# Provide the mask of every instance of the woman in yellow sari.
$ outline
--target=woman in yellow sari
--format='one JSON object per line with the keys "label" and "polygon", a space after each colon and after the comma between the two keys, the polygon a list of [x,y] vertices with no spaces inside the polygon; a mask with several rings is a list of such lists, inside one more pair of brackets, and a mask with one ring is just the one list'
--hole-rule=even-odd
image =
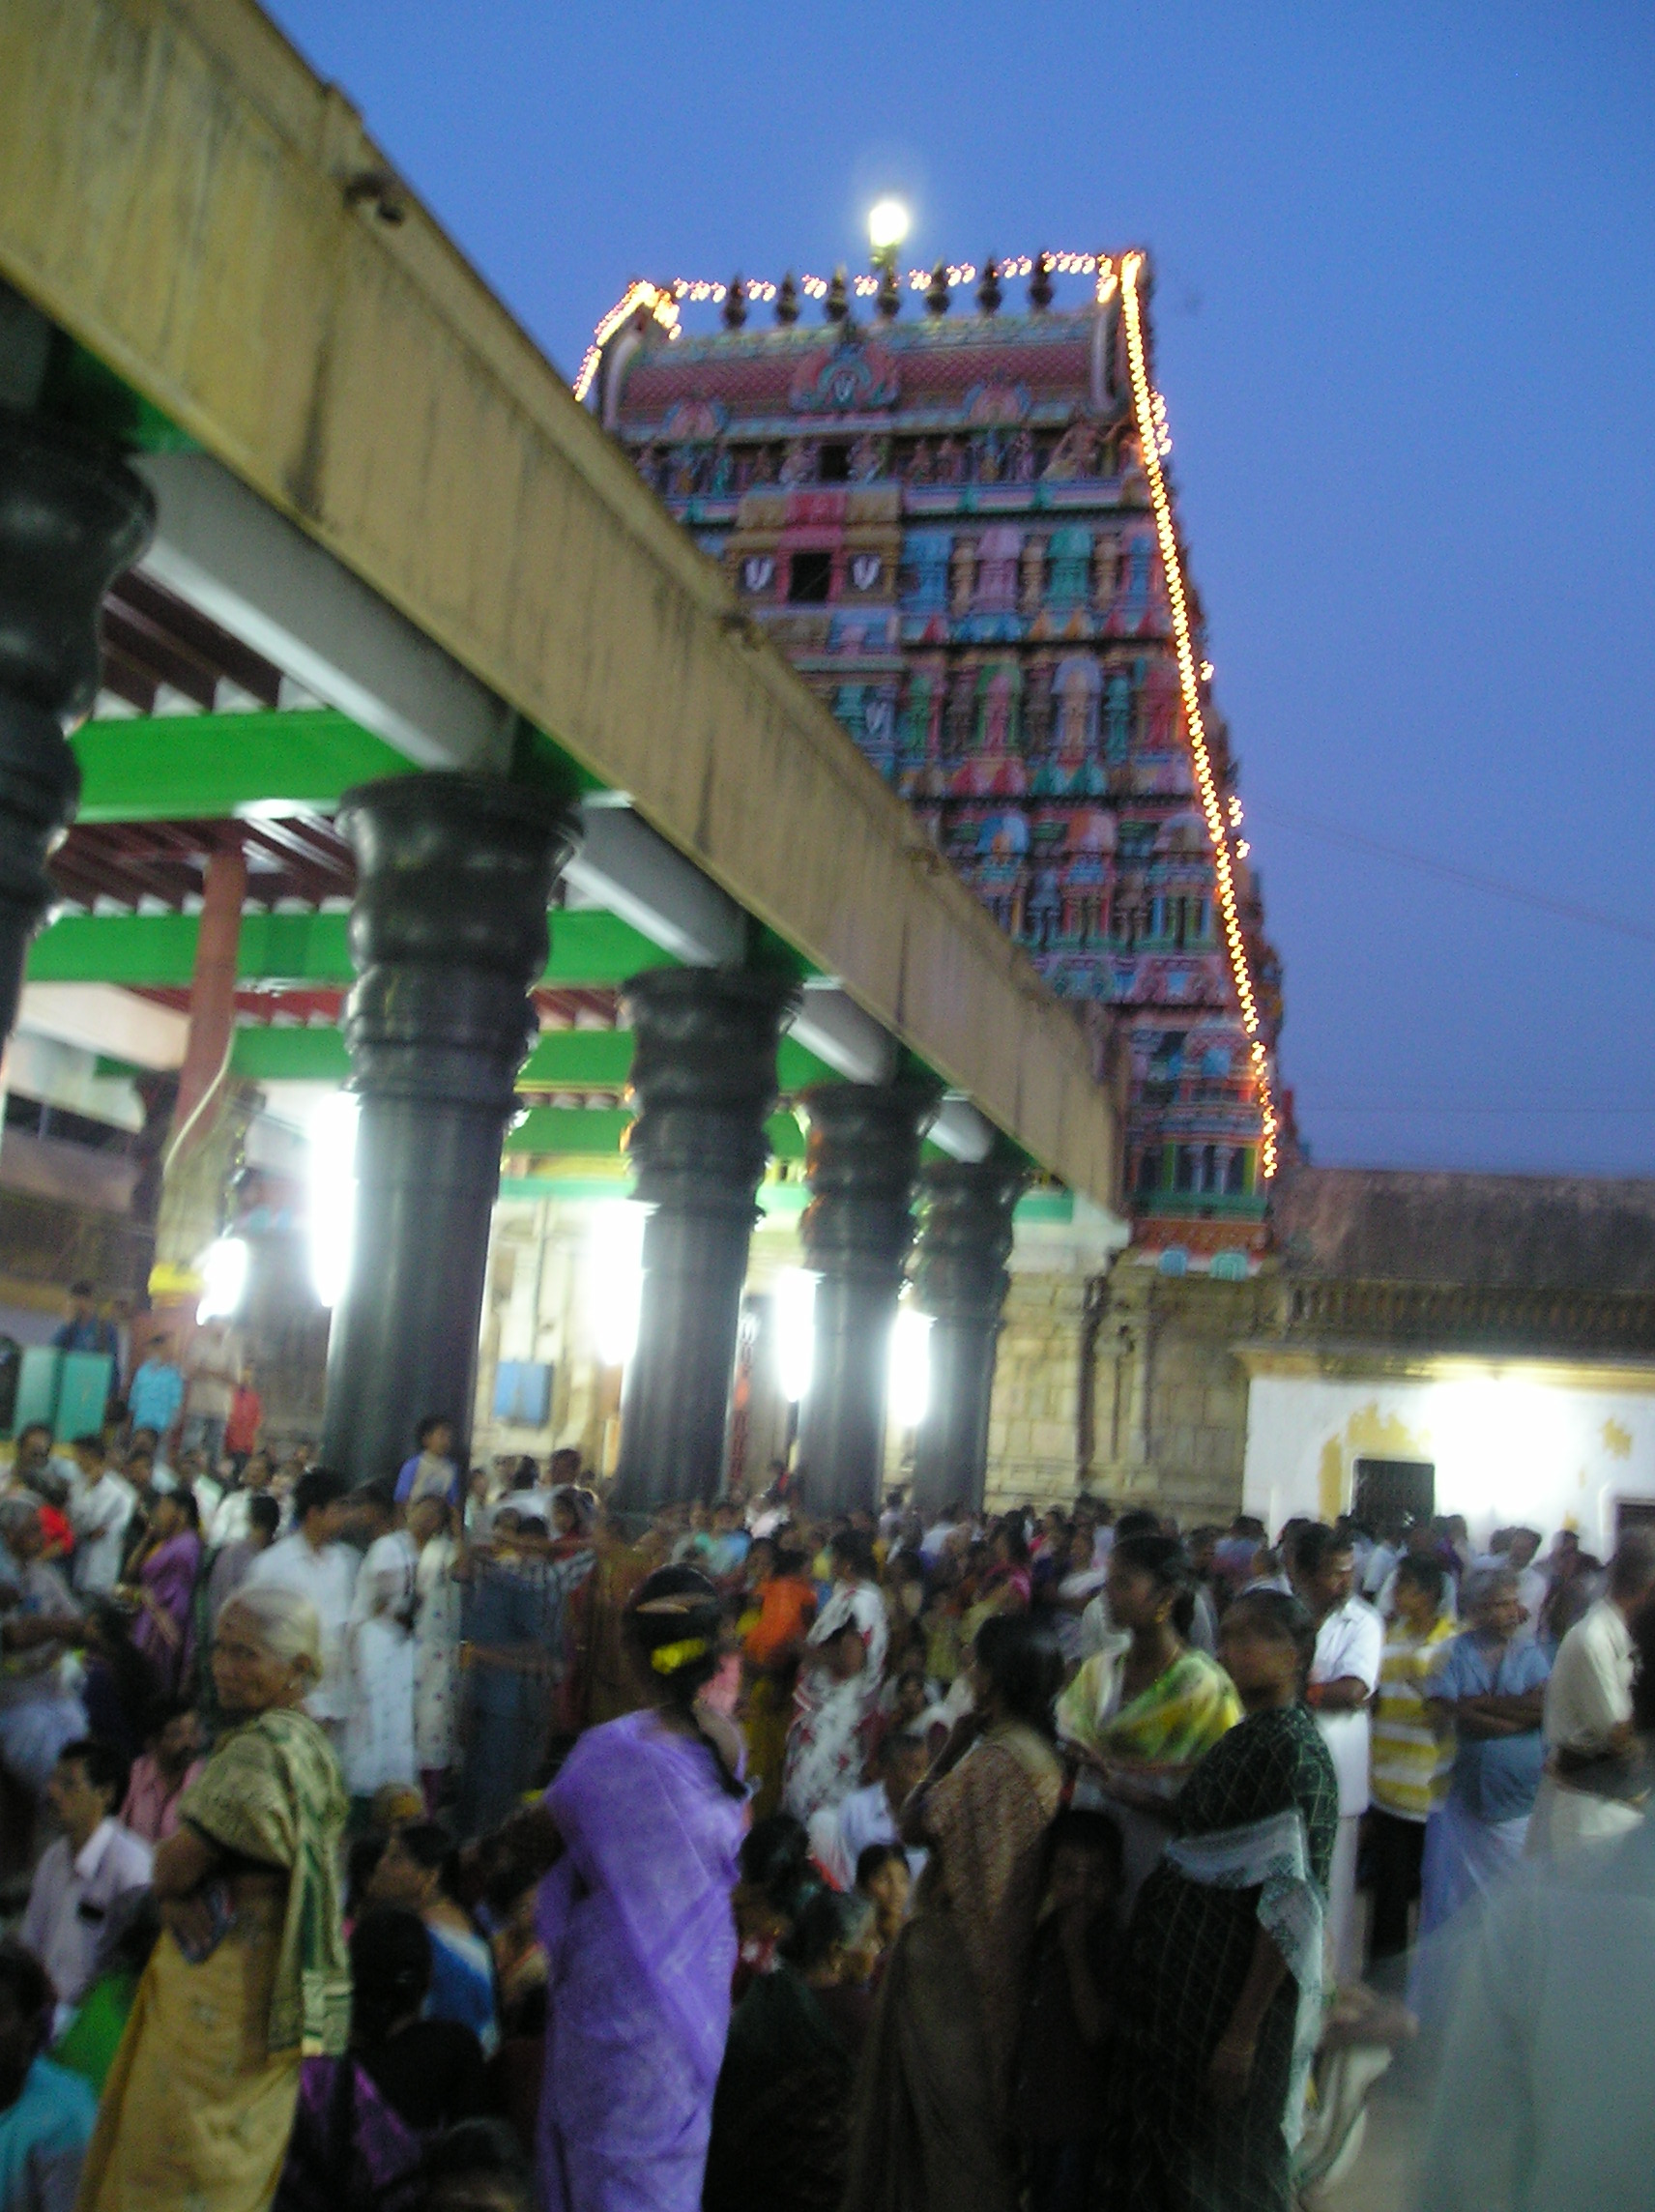
{"label": "woman in yellow sari", "polygon": [[1171,1810],[1190,1767],[1241,1718],[1241,1704],[1229,1676],[1213,1658],[1186,1644],[1183,1634],[1194,1600],[1189,1559],[1176,1539],[1147,1534],[1118,1539],[1110,1556],[1106,1592],[1114,1633],[1102,1650],[1084,1663],[1057,1704],[1059,1739],[1083,1762],[1074,1802],[1107,1809],[1120,1825],[1124,1848],[1124,1915],[1172,1833]]}
{"label": "woman in yellow sari", "polygon": [[109,2076],[76,2200],[76,2212],[266,2212],[276,2190],[294,2116],[302,2056],[343,2052],[349,2038],[350,1987],[336,1877],[337,1851],[349,1804],[336,1760],[322,1731],[301,1708],[321,1673],[321,1631],[314,1606],[296,1592],[274,1585],[240,1590],[219,1613],[212,1667],[219,1703],[236,1723],[180,1801],[180,1830],[157,1850],[152,1880],[164,1924]]}

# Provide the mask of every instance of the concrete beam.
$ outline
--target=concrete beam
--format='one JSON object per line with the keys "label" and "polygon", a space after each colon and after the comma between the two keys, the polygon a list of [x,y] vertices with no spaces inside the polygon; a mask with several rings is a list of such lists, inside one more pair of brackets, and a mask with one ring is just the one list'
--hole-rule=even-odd
{"label": "concrete beam", "polygon": [[189,1030],[188,1016],[107,982],[29,982],[23,987],[17,1029],[155,1070],[181,1067]]}
{"label": "concrete beam", "polygon": [[[399,692],[396,734],[368,720],[370,702],[319,690],[398,748],[479,765],[502,758],[493,701],[507,702],[794,947],[1054,1174],[1106,1205],[1117,1203],[1121,1134],[1117,1101],[1095,1079],[1089,1040],[803,682],[746,620],[729,578],[697,548],[412,195],[396,190],[401,221],[382,221],[379,195],[356,187],[389,165],[338,91],[322,83],[249,0],[9,0],[0,20],[0,273],[361,583],[355,612],[390,607],[430,647],[429,681]],[[191,556],[182,524],[166,536],[187,591],[234,555],[240,597],[257,606],[250,538],[223,547],[198,509]],[[341,681],[374,657],[343,616],[326,659]],[[290,543],[259,536],[300,591]]]}

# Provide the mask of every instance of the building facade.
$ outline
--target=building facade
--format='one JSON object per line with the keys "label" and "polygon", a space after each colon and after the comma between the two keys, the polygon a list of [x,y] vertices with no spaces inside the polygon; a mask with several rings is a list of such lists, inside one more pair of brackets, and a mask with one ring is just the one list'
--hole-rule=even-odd
{"label": "building facade", "polygon": [[[1043,259],[1015,312],[992,265],[975,290],[936,277],[922,296],[886,281],[873,300],[822,286],[821,319],[784,283],[769,313],[731,286],[717,331],[670,332],[645,307],[611,336],[595,399],[650,483],[730,576],[744,614],[782,649],[881,773],[905,797],[932,841],[1063,999],[1115,1017],[1094,1022],[1100,1065],[1111,1033],[1130,1058],[1126,1179],[1140,1246],[1234,1275],[1263,1249],[1267,1178],[1279,1140],[1272,1091],[1281,985],[1243,836],[1227,730],[1211,702],[1199,602],[1182,575],[1171,589],[1159,522],[1172,526],[1162,429],[1147,470],[1133,374],[1160,417],[1147,377],[1147,272],[1134,257],[1089,268],[1082,305],[1057,306]],[[1176,595],[1197,687],[1200,753],[1180,683]]]}

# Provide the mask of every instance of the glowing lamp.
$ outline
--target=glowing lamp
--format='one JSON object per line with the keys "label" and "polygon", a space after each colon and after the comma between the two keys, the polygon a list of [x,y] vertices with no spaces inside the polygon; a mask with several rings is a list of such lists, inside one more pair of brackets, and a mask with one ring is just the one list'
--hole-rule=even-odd
{"label": "glowing lamp", "polygon": [[649,1208],[633,1200],[604,1202],[594,1208],[590,1234],[591,1279],[598,1358],[604,1366],[625,1367],[636,1350],[640,1323],[643,1282],[643,1239]]}
{"label": "glowing lamp", "polygon": [[246,1240],[235,1237],[220,1237],[208,1247],[200,1262],[203,1286],[197,1309],[197,1322],[232,1318],[241,1305],[246,1291],[249,1265],[249,1251]]}
{"label": "glowing lamp", "polygon": [[788,1269],[777,1277],[774,1292],[774,1313],[777,1379],[788,1401],[798,1404],[808,1393],[813,1366],[816,1274],[802,1269]]}
{"label": "glowing lamp", "polygon": [[877,202],[868,214],[868,232],[873,254],[877,260],[894,255],[908,235],[911,220],[908,209],[898,200],[888,197]]}
{"label": "glowing lamp", "polygon": [[341,1091],[325,1097],[309,1120],[308,1246],[311,1282],[320,1302],[331,1311],[341,1301],[349,1279],[354,1239],[356,1202],[355,1160],[360,1103],[356,1094]]}
{"label": "glowing lamp", "polygon": [[933,1319],[906,1301],[899,1305],[891,1334],[888,1403],[891,1421],[900,1430],[918,1428],[927,1413],[930,1392],[930,1336]]}

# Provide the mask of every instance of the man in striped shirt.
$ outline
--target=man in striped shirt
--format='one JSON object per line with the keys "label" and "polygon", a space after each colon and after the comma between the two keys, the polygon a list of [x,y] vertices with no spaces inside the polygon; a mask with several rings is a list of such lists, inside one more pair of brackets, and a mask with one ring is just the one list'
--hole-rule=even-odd
{"label": "man in striped shirt", "polygon": [[1372,1799],[1370,1840],[1374,1884],[1371,1954],[1374,1963],[1401,1956],[1408,1948],[1409,1907],[1418,1898],[1427,1819],[1443,1795],[1453,1754],[1452,1736],[1427,1707],[1424,1685],[1455,1630],[1443,1608],[1445,1573],[1436,1560],[1407,1553],[1398,1563],[1395,1580],[1395,1616],[1387,1626],[1372,1732]]}

